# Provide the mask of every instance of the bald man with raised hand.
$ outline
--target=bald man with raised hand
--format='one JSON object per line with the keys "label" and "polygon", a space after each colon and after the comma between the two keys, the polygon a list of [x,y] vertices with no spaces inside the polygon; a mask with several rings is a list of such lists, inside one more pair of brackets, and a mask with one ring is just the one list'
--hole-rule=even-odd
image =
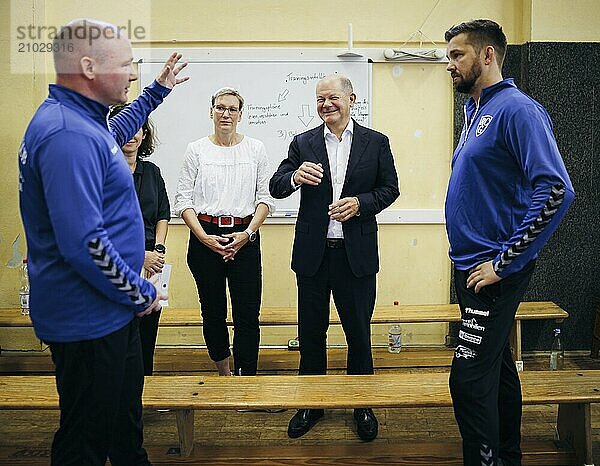
{"label": "bald man with raised hand", "polygon": [[52,443],[51,465],[103,466],[108,456],[113,466],[150,465],[143,443],[142,409],[143,367],[136,317],[160,310],[159,300],[167,298],[139,275],[144,259],[144,227],[131,175],[120,148],[136,133],[148,116],[163,100],[174,86],[189,79],[176,77],[187,63],[178,64],[181,55],[173,52],[157,78],[129,107],[107,123],[108,106],[126,102],[130,83],[136,79],[130,42],[112,24],[82,18],[63,26],[53,45],[57,84],[51,84],[48,97],[37,110],[27,129],[19,150],[20,209],[27,239],[31,288],[30,311],[36,335],[50,345],[61,409],[60,425]]}

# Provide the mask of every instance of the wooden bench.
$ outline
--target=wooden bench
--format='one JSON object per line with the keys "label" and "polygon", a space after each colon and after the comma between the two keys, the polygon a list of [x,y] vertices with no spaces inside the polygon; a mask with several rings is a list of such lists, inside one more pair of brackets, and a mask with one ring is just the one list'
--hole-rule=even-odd
{"label": "wooden bench", "polygon": [[[358,408],[362,407],[383,408],[398,408],[415,407],[430,408],[451,406],[447,373],[388,373],[371,375],[352,375],[227,377],[203,376],[147,377],[143,395],[144,408],[174,410],[176,414],[181,456],[189,456],[194,446],[194,411],[199,410],[230,410],[260,408]],[[557,424],[560,439],[574,449],[579,464],[593,465],[590,404],[600,402],[600,371],[533,371],[521,373],[523,403],[527,405],[559,404]],[[54,377],[46,376],[0,376],[0,409],[59,409]]]}
{"label": "wooden bench", "polygon": [[[433,323],[460,322],[461,318],[458,304],[439,304],[435,305],[380,305],[375,308],[371,324],[412,323]],[[550,319],[560,322],[568,317],[568,313],[552,302],[522,302],[518,309],[511,338],[515,359],[522,368],[522,353],[521,334],[522,322],[528,320],[546,320]],[[177,327],[202,326],[202,319],[198,308],[165,308],[161,316],[160,327]],[[261,326],[276,326],[297,325],[297,308],[267,307],[261,309],[260,320]],[[31,327],[31,322],[28,316],[21,316],[19,309],[0,309],[0,327]],[[339,316],[336,311],[332,309],[330,320],[332,324],[340,324]]]}
{"label": "wooden bench", "polygon": [[[215,373],[215,366],[205,347],[179,346],[181,347],[157,347],[154,354],[154,375],[202,375],[207,372]],[[387,347],[372,347],[374,369],[444,367],[450,366],[454,352],[452,348],[440,347],[406,347],[399,353],[389,353]],[[50,349],[27,352],[19,351],[2,352],[0,359],[0,375],[54,375],[55,368],[51,358]],[[275,372],[279,373],[288,372],[296,374],[299,366],[299,351],[290,351],[286,348],[268,346],[260,348],[258,366],[259,374],[264,375]],[[334,347],[327,350],[327,367],[331,370],[346,370],[347,347]]]}

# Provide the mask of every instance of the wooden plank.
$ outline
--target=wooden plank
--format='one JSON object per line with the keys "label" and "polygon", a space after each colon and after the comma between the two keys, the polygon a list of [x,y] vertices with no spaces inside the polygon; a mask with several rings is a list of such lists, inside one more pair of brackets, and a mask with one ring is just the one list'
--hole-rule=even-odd
{"label": "wooden plank", "polygon": [[[402,324],[403,345],[412,345],[415,341],[420,346],[444,346],[448,323],[422,323],[412,324]],[[201,326],[160,326],[157,341],[158,346],[196,346],[205,344]],[[298,334],[297,326],[293,325],[279,326],[270,325],[261,327],[260,346],[287,346],[288,340],[295,338]],[[371,328],[371,340],[372,346],[388,346],[388,336],[389,324],[372,323]],[[327,333],[327,345],[332,346],[346,346],[346,341],[342,326],[333,324],[329,326]],[[233,328],[230,326],[231,342],[233,337]],[[16,328],[4,328],[4,330],[12,331]]]}
{"label": "wooden plank", "polygon": [[194,411],[190,409],[176,410],[176,418],[179,441],[181,455],[187,457],[191,454],[194,444]]}
{"label": "wooden plank", "polygon": [[[435,348],[404,348],[400,353],[394,354],[388,352],[387,348],[376,347],[372,349],[374,364],[375,369],[403,367],[447,367],[451,364],[454,349],[441,347]],[[155,360],[155,372],[214,371],[214,364],[208,357],[206,349],[192,348],[157,348]],[[299,364],[299,351],[291,351],[279,348],[261,348],[259,354],[258,371],[279,371],[286,370],[297,371]],[[328,368],[334,370],[346,370],[347,348],[328,348]]]}
{"label": "wooden plank", "polygon": [[0,308],[0,327],[31,327],[32,325],[29,315],[21,315],[20,309],[14,308]]}
{"label": "wooden plank", "polygon": [[33,328],[30,324],[28,327],[4,327],[0,326],[0,339],[2,350],[23,351],[38,351],[42,349],[46,346],[38,339],[34,332]]}
{"label": "wooden plank", "polygon": [[[157,345],[167,346],[190,345],[205,345],[203,333],[203,328],[200,324],[199,326],[160,326],[157,339]],[[287,342],[291,339],[296,338],[298,331],[296,326],[263,326],[261,329],[260,342],[261,346],[287,346]],[[327,341],[329,345],[345,345],[346,341],[341,325],[331,325],[328,330],[327,335]],[[384,329],[382,324],[377,328],[378,323],[371,326],[372,338],[372,344],[387,344],[387,327]],[[230,337],[231,342],[233,339],[233,327],[229,327]],[[438,338],[436,344],[442,343],[444,339]],[[382,336],[385,331],[385,340]]]}
{"label": "wooden plank", "polygon": [[592,465],[593,461],[591,423],[591,412],[589,403],[579,403],[575,404],[560,404],[559,408],[557,424],[557,429],[560,441],[565,442],[576,451],[577,464]]}
{"label": "wooden plank", "polygon": [[[322,464],[355,466],[368,465],[385,465],[390,464],[412,466],[419,464],[426,465],[463,466],[460,442],[447,442],[415,441],[390,444],[383,444],[379,442],[346,444],[341,445],[329,444],[283,446],[279,445],[275,448],[271,446],[238,448],[232,447],[197,447],[190,459],[186,459],[186,464],[191,460],[192,464],[213,465],[265,464],[276,465],[309,465]],[[523,464],[527,466],[543,466],[575,464],[575,458],[572,450],[560,451],[550,442],[536,442],[523,442]],[[164,454],[165,448],[162,453],[150,448],[149,455],[153,464],[173,464],[173,458]]]}
{"label": "wooden plank", "polygon": [[[436,305],[378,305],[375,309],[371,323],[389,324],[394,323],[417,323],[456,322],[461,320],[458,304],[440,304]],[[522,302],[519,308],[515,319],[520,320],[564,319],[568,317],[568,313],[552,302]],[[164,310],[161,319],[160,326],[197,325],[201,325],[202,320],[199,309],[188,309]],[[295,308],[286,308],[273,307],[261,309],[260,325],[297,325],[297,312]],[[332,309],[329,323],[336,324],[340,323],[337,311]],[[230,315],[227,324],[232,325]]]}
{"label": "wooden plank", "polygon": [[522,363],[522,328],[521,321],[515,319],[511,333],[510,338],[510,343],[513,350],[513,354],[514,360]]}
{"label": "wooden plank", "polygon": [[[235,465],[243,464],[298,465],[330,464],[346,466],[393,464],[400,465],[432,464],[448,466],[462,466],[462,454],[459,442],[437,441],[417,441],[394,443],[368,443],[297,445],[219,447],[209,446],[198,446],[188,458],[176,457],[169,445],[145,445],[151,462],[156,465],[166,465],[183,464],[190,466]],[[549,441],[522,441],[523,465],[530,466],[562,466],[576,464],[573,450],[559,450]],[[50,448],[3,446],[0,450],[0,466],[46,466],[50,460]]]}
{"label": "wooden plank", "polygon": [[[299,408],[346,408],[369,407],[377,408],[422,407],[450,407],[451,401],[448,386],[448,373],[412,374],[386,374],[370,375],[282,376],[227,377],[209,376],[154,376],[146,378],[143,399],[143,407],[153,409],[196,409]],[[523,404],[574,403],[591,403],[600,402],[600,370],[582,371],[538,371],[521,373]],[[0,409],[57,409],[59,404],[53,376],[1,376],[0,381]]]}
{"label": "wooden plank", "polygon": [[[371,323],[417,323],[440,322],[455,322],[460,321],[460,312],[457,304],[437,304],[433,305],[377,305]],[[568,313],[552,302],[522,302],[519,308],[515,319],[520,320],[563,319],[568,318]],[[165,308],[161,316],[160,325],[165,327],[174,326],[199,326],[203,322],[198,308]],[[261,309],[260,325],[297,325],[297,313],[295,308],[279,307],[269,307]],[[32,325],[28,316],[21,316],[19,309],[10,309],[2,308],[0,312],[0,326],[11,327],[27,327]],[[336,311],[332,309],[330,323],[339,324],[339,317]],[[228,318],[228,324],[232,325],[231,318]]]}
{"label": "wooden plank", "polygon": [[[448,367],[451,363],[454,349],[442,347],[415,347],[403,348],[401,353],[389,353],[386,347],[376,347],[372,349],[375,369],[407,367]],[[157,347],[155,353],[154,373],[181,373],[214,372],[215,366],[208,356],[206,348],[190,347],[181,347],[173,348]],[[0,357],[0,374],[9,375],[23,374],[34,375],[53,373],[54,368],[49,351],[30,353],[3,353]],[[291,351],[282,348],[260,347],[258,370],[262,372],[275,371],[297,371],[299,366],[299,351]],[[347,349],[342,347],[328,348],[328,369],[339,370],[346,369]]]}

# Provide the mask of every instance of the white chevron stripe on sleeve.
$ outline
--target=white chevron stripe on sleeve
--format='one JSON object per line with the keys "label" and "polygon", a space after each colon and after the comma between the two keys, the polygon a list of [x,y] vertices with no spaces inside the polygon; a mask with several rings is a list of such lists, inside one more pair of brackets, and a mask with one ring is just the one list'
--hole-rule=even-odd
{"label": "white chevron stripe on sleeve", "polygon": [[506,268],[513,260],[525,251],[529,246],[544,230],[544,229],[550,222],[564,200],[565,188],[562,184],[557,184],[551,188],[550,195],[539,215],[532,223],[521,239],[512,245],[501,254],[500,259],[494,266],[495,272],[500,272]]}
{"label": "white chevron stripe on sleeve", "polygon": [[150,303],[152,297],[143,295],[137,286],[128,281],[124,273],[118,269],[115,263],[107,252],[105,247],[99,237],[88,242],[88,250],[93,261],[105,276],[118,290],[127,294],[134,304]]}

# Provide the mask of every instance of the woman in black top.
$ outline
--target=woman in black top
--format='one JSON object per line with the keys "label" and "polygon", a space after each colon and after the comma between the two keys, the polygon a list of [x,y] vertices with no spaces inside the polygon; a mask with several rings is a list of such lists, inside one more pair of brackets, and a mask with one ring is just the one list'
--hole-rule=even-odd
{"label": "woman in black top", "polygon": [[[145,245],[144,274],[146,278],[161,272],[164,264],[166,248],[164,246],[167,234],[170,215],[170,206],[163,178],[158,167],[154,164],[144,159],[153,153],[155,144],[154,130],[151,123],[148,119],[139,131],[122,147],[122,151],[132,172],[135,188],[140,205],[145,227]],[[153,358],[157,335],[160,312],[155,312],[141,318],[139,326],[145,375],[152,375],[153,367]],[[111,118],[120,112],[126,105],[114,106],[110,114]]]}

